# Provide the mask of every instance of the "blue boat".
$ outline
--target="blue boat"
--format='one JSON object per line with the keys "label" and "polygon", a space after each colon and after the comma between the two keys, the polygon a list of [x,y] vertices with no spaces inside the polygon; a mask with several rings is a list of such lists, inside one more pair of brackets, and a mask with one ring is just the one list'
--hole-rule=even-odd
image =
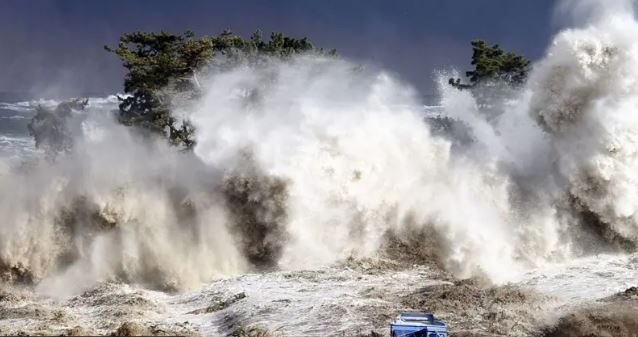
{"label": "blue boat", "polygon": [[448,328],[445,323],[435,318],[433,314],[423,313],[401,313],[395,321],[391,322],[390,327],[392,337],[448,337]]}

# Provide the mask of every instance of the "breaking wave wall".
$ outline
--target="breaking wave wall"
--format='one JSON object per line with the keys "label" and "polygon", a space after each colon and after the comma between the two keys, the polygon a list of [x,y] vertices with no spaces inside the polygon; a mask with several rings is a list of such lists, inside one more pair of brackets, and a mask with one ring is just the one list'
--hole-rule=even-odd
{"label": "breaking wave wall", "polygon": [[[579,28],[562,31],[554,39],[544,58],[536,62],[527,84],[498,98],[487,114],[470,91],[449,88],[440,74],[440,107],[435,117],[412,87],[379,68],[356,65],[350,61],[306,55],[285,61],[267,60],[256,67],[245,65],[202,77],[203,96],[196,102],[174,108],[197,127],[195,151],[183,152],[117,124],[103,106],[73,113],[73,151],[52,161],[36,158],[18,167],[3,161],[1,174],[0,277],[6,281],[33,283],[46,292],[64,293],[72,283],[79,289],[103,279],[119,279],[161,289],[184,289],[217,277],[252,271],[311,268],[349,257],[376,256],[387,234],[423,233],[437,241],[418,248],[431,252],[445,268],[461,278],[481,274],[499,283],[534,265],[604,251],[633,251],[638,240],[638,118],[634,112],[638,110],[638,24],[630,10],[611,10]],[[454,133],[435,127],[443,116],[458,127]]]}

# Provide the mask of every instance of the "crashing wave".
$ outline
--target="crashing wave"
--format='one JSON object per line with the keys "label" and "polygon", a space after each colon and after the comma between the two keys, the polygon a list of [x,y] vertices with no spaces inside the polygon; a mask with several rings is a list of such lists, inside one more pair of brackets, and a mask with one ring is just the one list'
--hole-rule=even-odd
{"label": "crashing wave", "polygon": [[613,247],[634,251],[638,238],[638,225],[636,213],[638,121],[631,112],[637,109],[638,45],[633,41],[638,25],[630,14],[610,14],[603,20],[584,28],[567,30],[558,34],[546,56],[536,64],[527,85],[500,101],[495,114],[484,115],[471,91],[462,91],[440,84],[441,103],[436,112],[443,122],[458,123],[458,136],[428,124],[433,122],[413,88],[381,70],[356,66],[349,61],[305,55],[285,61],[264,61],[259,68],[243,66],[202,77],[203,96],[193,104],[180,106],[177,113],[190,119],[197,130],[194,153],[182,153],[156,139],[140,137],[103,112],[114,98],[97,103],[72,124],[73,150],[51,162],[37,161],[25,170],[5,169],[0,175],[0,188],[5,196],[0,206],[5,221],[0,228],[0,278],[37,284],[43,291],[62,292],[71,279],[80,289],[100,280],[116,279],[162,289],[184,289],[216,277],[256,270],[311,268],[348,258],[375,256],[388,236],[404,238],[414,233],[432,234],[420,249],[458,277],[485,275],[496,282],[505,281],[529,267]]}

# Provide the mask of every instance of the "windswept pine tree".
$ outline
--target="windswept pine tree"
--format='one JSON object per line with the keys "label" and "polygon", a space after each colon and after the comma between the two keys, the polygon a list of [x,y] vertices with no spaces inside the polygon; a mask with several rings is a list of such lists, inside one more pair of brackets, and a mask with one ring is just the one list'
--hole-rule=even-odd
{"label": "windswept pine tree", "polygon": [[470,83],[462,83],[460,78],[450,78],[449,83],[453,86],[462,89],[473,88],[484,83],[489,83],[498,82],[516,86],[522,84],[526,79],[530,69],[530,61],[523,57],[511,52],[506,52],[497,44],[490,46],[484,41],[480,40],[475,40],[471,42],[473,53],[471,65],[474,65],[474,69],[466,72],[465,74]]}
{"label": "windswept pine tree", "polygon": [[186,121],[176,119],[171,113],[169,107],[170,98],[167,90],[170,86],[171,91],[192,92],[197,82],[195,71],[207,63],[213,55],[213,39],[206,37],[196,39],[190,31],[183,35],[177,35],[163,32],[157,33],[136,32],[136,33],[125,34],[121,37],[117,48],[104,47],[109,51],[118,55],[127,71],[124,83],[124,92],[129,95],[121,100],[119,107],[119,121],[126,125],[134,125],[155,133],[166,135],[173,144],[182,144],[187,147],[192,146],[192,126]]}
{"label": "windswept pine tree", "polygon": [[280,33],[272,33],[269,41],[264,41],[259,30],[254,33],[247,39],[233,33],[228,29],[215,36],[196,37],[191,31],[181,35],[162,32],[156,33],[139,32],[124,34],[120,38],[116,48],[105,46],[106,50],[118,55],[127,71],[124,86],[126,97],[122,98],[119,107],[119,121],[125,125],[134,126],[167,137],[172,144],[190,149],[194,144],[194,128],[187,120],[176,117],[170,106],[172,97],[179,95],[194,98],[199,94],[200,85],[196,72],[207,66],[214,67],[233,66],[239,62],[256,60],[259,56],[286,57],[297,54],[313,52],[334,55],[334,50],[326,51],[315,47],[308,38],[292,38]]}
{"label": "windswept pine tree", "polygon": [[[483,113],[487,120],[493,119],[503,113],[503,103],[515,93],[517,88],[524,84],[530,70],[530,61],[523,57],[512,52],[506,52],[498,44],[488,45],[484,40],[473,40],[471,44],[473,52],[471,63],[475,69],[464,72],[468,80],[464,82],[461,78],[450,78],[448,82],[452,86],[460,90],[471,90],[472,94],[476,101],[479,110]],[[473,141],[473,136],[469,127],[461,121],[447,116],[432,116],[426,118],[431,127],[433,133],[447,137],[454,141],[454,144],[465,144]]]}
{"label": "windswept pine tree", "polygon": [[471,64],[475,66],[473,70],[466,71],[467,82],[463,82],[460,78],[449,78],[449,85],[461,90],[470,90],[475,99],[479,109],[489,122],[506,111],[506,102],[516,94],[518,88],[522,86],[526,80],[531,67],[531,62],[524,57],[511,52],[504,51],[498,44],[490,45],[480,39],[471,42],[473,52]]}

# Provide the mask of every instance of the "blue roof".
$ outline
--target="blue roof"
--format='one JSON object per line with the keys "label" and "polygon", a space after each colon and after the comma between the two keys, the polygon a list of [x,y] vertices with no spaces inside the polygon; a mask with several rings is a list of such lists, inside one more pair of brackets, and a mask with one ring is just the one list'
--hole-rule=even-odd
{"label": "blue roof", "polygon": [[434,319],[434,315],[429,313],[400,313],[399,318],[399,319],[404,320],[424,320],[433,321]]}
{"label": "blue roof", "polygon": [[447,336],[447,325],[443,322],[435,318],[433,314],[425,313],[401,313],[395,321],[391,322],[391,330],[394,336],[412,336],[408,333],[414,333],[418,331],[430,332],[436,332],[445,333],[441,336]]}

